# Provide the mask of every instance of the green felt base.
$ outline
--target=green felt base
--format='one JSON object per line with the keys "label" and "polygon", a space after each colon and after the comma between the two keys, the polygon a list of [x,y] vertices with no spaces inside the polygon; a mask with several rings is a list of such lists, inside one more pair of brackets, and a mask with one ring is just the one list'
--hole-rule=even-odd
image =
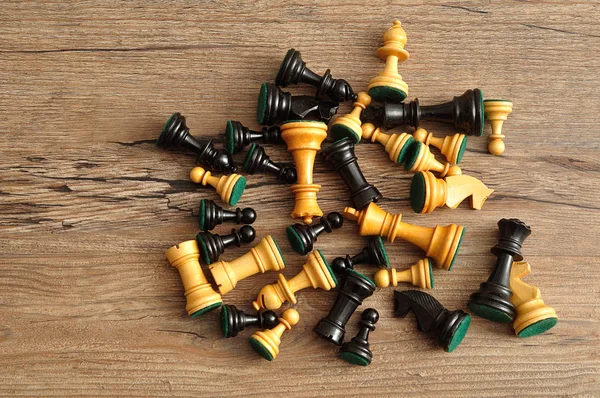
{"label": "green felt base", "polygon": [[554,318],[549,318],[541,320],[523,329],[518,333],[518,337],[522,338],[529,337],[544,333],[553,327],[557,324],[558,319],[553,317]]}
{"label": "green felt base", "polygon": [[247,168],[248,166],[248,164],[253,154],[256,149],[257,145],[254,143],[252,143],[249,149],[243,164],[242,169],[244,172],[248,172]]}
{"label": "green felt base", "polygon": [[218,308],[222,306],[222,302],[218,302],[210,305],[199,310],[190,315],[190,316],[195,318],[200,316],[206,313]]}
{"label": "green felt base", "polygon": [[492,307],[484,305],[473,303],[469,303],[468,306],[469,310],[479,317],[493,321],[501,323],[511,323],[513,320],[506,314]]}
{"label": "green felt base", "polygon": [[468,139],[467,135],[466,137],[465,135],[462,141],[459,150],[459,151],[457,155],[456,164],[458,164],[460,163],[462,159],[467,145]]}
{"label": "green felt base", "polygon": [[267,99],[267,83],[263,83],[260,89],[257,105],[257,122],[262,125],[264,122],[266,117]]}
{"label": "green felt base", "polygon": [[270,361],[273,361],[273,357],[269,351],[257,340],[256,339],[251,337],[249,340],[250,345],[254,351],[262,357]]}
{"label": "green felt base", "polygon": [[234,186],[230,197],[229,204],[231,206],[233,206],[238,202],[242,195],[244,191],[247,182],[246,178],[242,176],[237,181]]}
{"label": "green felt base", "polygon": [[233,154],[234,152],[234,132],[232,122],[231,120],[228,120],[226,125],[225,134],[225,144],[224,142],[225,149],[228,153]]}
{"label": "green felt base", "polygon": [[172,114],[163,127],[159,136],[156,141],[157,146],[160,141],[162,136],[166,131],[167,129],[167,127],[175,116],[177,114],[173,113],[175,114]]}
{"label": "green felt base", "polygon": [[354,144],[358,143],[361,137],[353,130],[346,125],[338,124],[334,124],[331,128],[331,134],[335,141],[345,138],[350,138]]}
{"label": "green felt base", "polygon": [[423,210],[425,204],[426,194],[426,187],[427,187],[424,175],[425,174],[420,172],[415,174],[412,178],[410,189],[410,205],[414,212],[419,213]]}
{"label": "green felt base", "polygon": [[349,363],[360,366],[368,366],[369,362],[368,361],[352,352],[350,352],[342,351],[340,355],[343,360]]}
{"label": "green felt base", "polygon": [[428,258],[427,257],[429,270],[430,280],[430,285],[433,290],[434,287],[434,281],[432,265],[432,260]]}
{"label": "green felt base", "polygon": [[370,89],[367,93],[375,100],[381,102],[399,103],[403,101],[407,97],[407,93],[401,90],[394,87],[386,86],[377,86]]}
{"label": "green felt base", "polygon": [[466,230],[467,229],[463,227],[463,229],[457,246],[455,251],[454,256],[452,260],[448,269],[448,271],[450,271],[455,263],[456,258],[460,249]]}
{"label": "green felt base", "polygon": [[396,162],[399,165],[403,164],[411,146],[414,144],[415,140],[411,135],[406,141],[402,149],[401,149],[397,159]]}
{"label": "green felt base", "polygon": [[483,101],[485,105],[485,102],[503,102],[512,103],[512,101],[511,100],[503,99],[486,99]]}
{"label": "green felt base", "polygon": [[412,145],[411,144],[408,150],[407,149],[405,164],[405,168],[406,170],[410,170],[414,165],[416,161],[422,146],[424,144],[418,141],[414,141]]}
{"label": "green felt base", "polygon": [[198,239],[198,238],[199,233],[196,238],[197,243],[199,247],[200,255],[201,259],[205,266],[206,265],[210,265],[211,261],[209,257],[208,256],[208,251],[205,243],[202,239]]}
{"label": "green felt base", "polygon": [[282,251],[277,241],[272,237],[272,239],[278,251],[280,256],[283,261],[284,266],[288,265],[287,264],[284,256],[283,255]]}
{"label": "green felt base", "polygon": [[484,103],[483,94],[480,89],[476,89],[480,91],[480,98],[481,116],[481,120],[479,134],[475,135],[478,136],[478,137],[482,135],[483,135],[484,129],[485,127],[484,122],[485,124],[485,114]]}
{"label": "green felt base", "polygon": [[199,208],[199,212],[197,217],[198,223],[200,230],[204,230],[205,228],[205,199],[201,199],[200,202]]}
{"label": "green felt base", "polygon": [[462,321],[452,336],[448,345],[445,349],[447,352],[451,352],[461,343],[465,336],[469,328],[471,320],[471,316],[467,315]]}
{"label": "green felt base", "polygon": [[291,225],[286,228],[286,235],[289,242],[294,251],[299,254],[304,254],[306,249],[304,245],[300,236],[294,229]]}
{"label": "green felt base", "polygon": [[384,259],[384,264],[386,268],[389,268],[390,267],[390,263],[389,258],[382,239],[379,236],[375,238],[378,246],[379,246],[380,250],[383,255]]}
{"label": "green felt base", "polygon": [[376,286],[374,282],[369,278],[357,271],[353,269],[347,269],[346,272],[355,274],[356,275],[360,278],[364,280],[375,288]]}
{"label": "green felt base", "polygon": [[226,306],[223,306],[221,310],[220,317],[220,324],[223,338],[228,336],[229,327],[227,319],[228,317],[228,310]]}
{"label": "green felt base", "polygon": [[326,266],[328,271],[334,282],[335,287],[336,286],[338,285],[338,281],[333,271],[330,266],[330,265],[323,254],[321,250],[317,249],[317,251]]}

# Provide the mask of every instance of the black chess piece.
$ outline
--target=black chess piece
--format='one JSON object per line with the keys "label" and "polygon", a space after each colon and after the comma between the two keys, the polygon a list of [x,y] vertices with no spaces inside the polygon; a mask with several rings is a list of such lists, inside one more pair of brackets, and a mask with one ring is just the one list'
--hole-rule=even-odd
{"label": "black chess piece", "polygon": [[298,223],[288,226],[286,230],[287,237],[292,247],[298,254],[305,255],[313,250],[313,246],[316,241],[318,236],[323,232],[331,233],[335,229],[342,227],[343,223],[343,216],[337,212],[332,212],[321,218],[319,224],[307,225]]}
{"label": "black chess piece", "polygon": [[349,341],[344,343],[341,348],[340,351],[341,358],[345,361],[360,366],[368,366],[372,361],[372,354],[368,340],[370,331],[374,331],[376,329],[375,325],[379,319],[379,313],[374,308],[368,308],[362,312],[360,321],[359,322],[359,331],[356,336]]}
{"label": "black chess piece", "polygon": [[223,337],[228,338],[234,337],[248,326],[255,326],[261,329],[270,329],[275,327],[279,323],[277,315],[275,312],[269,310],[256,313],[258,314],[247,314],[243,311],[238,309],[233,305],[222,305],[220,316],[221,329]]}
{"label": "black chess piece", "polygon": [[269,157],[266,153],[263,147],[255,143],[253,143],[250,147],[242,167],[243,171],[250,174],[254,174],[258,172],[269,172],[277,176],[277,179],[283,182],[292,184],[296,182],[297,178],[296,170],[295,166],[285,165],[271,161]]}
{"label": "black chess piece", "polygon": [[237,153],[253,142],[261,142],[267,144],[283,144],[284,142],[281,138],[280,128],[277,126],[264,127],[259,131],[251,130],[237,121],[229,120],[226,125],[225,136],[225,147],[228,153],[233,154]]}
{"label": "black chess piece", "polygon": [[315,333],[329,341],[340,346],[344,340],[345,332],[345,327],[348,321],[351,316],[362,302],[373,294],[376,287],[373,281],[356,271],[348,269],[345,273],[334,304],[327,316],[321,319],[314,329]]}
{"label": "black chess piece", "polygon": [[325,149],[321,153],[324,158],[332,164],[335,169],[340,175],[351,193],[351,199],[355,208],[360,210],[366,207],[369,203],[378,201],[382,196],[376,187],[367,182],[358,164],[354,151],[354,144],[351,139],[346,137],[336,141]]}
{"label": "black chess piece", "polygon": [[369,106],[361,113],[361,121],[368,122],[390,129],[399,125],[408,125],[417,128],[422,120],[436,121],[452,125],[456,128],[460,129],[473,136],[482,136],[484,127],[484,117],[483,96],[480,89],[470,89],[461,95],[455,97],[450,101],[441,104],[426,106],[421,106],[418,99],[403,103],[386,103],[382,106]]}
{"label": "black chess piece", "polygon": [[199,211],[197,219],[200,230],[207,231],[213,230],[216,226],[228,221],[232,221],[238,224],[252,224],[256,219],[257,215],[253,208],[246,208],[242,209],[238,208],[234,210],[226,210],[216,204],[213,200],[201,199],[200,202]]}
{"label": "black chess piece", "polygon": [[264,83],[261,87],[258,100],[257,109],[257,120],[260,125],[269,125],[290,120],[311,120],[322,121],[326,123],[335,115],[340,103],[329,101],[325,101],[309,96],[293,96],[289,93],[283,91],[274,84],[268,83]]}
{"label": "black chess piece", "polygon": [[450,311],[443,307],[433,296],[418,290],[408,290],[406,291],[394,291],[394,297],[395,307],[394,311],[396,316],[400,317],[404,317],[412,310],[416,317],[418,329],[423,332],[427,333],[431,332],[437,337],[440,344],[447,352],[452,352],[462,341],[469,327],[471,319],[470,315],[461,310]]}
{"label": "black chess piece", "polygon": [[340,275],[344,274],[347,269],[354,269],[355,266],[359,264],[372,264],[381,267],[389,268],[390,265],[386,250],[381,237],[377,236],[378,237],[371,237],[367,245],[359,253],[354,256],[347,255],[345,257],[338,257],[333,260],[332,265],[332,269],[335,273]]}
{"label": "black chess piece", "polygon": [[244,225],[239,230],[233,229],[231,230],[231,234],[221,236],[217,234],[213,234],[209,232],[201,232],[197,234],[196,239],[199,248],[202,261],[207,265],[217,261],[219,257],[228,246],[235,245],[239,248],[242,243],[250,243],[255,239],[256,235],[254,228],[248,225]]}
{"label": "black chess piece", "polygon": [[320,76],[306,67],[306,63],[302,60],[300,52],[292,48],[287,53],[281,65],[275,80],[276,86],[285,87],[291,84],[305,83],[313,86],[317,88],[316,98],[322,98],[327,97],[335,102],[354,101],[357,96],[348,82],[342,79],[332,79],[330,69],[327,69],[324,75]]}
{"label": "black chess piece", "polygon": [[522,261],[523,257],[520,251],[523,242],[531,233],[530,227],[518,219],[503,219],[498,221],[500,236],[498,243],[490,250],[497,258],[494,269],[487,281],[481,284],[479,290],[471,295],[468,307],[471,312],[480,317],[490,320],[505,323],[513,322],[517,310],[510,300],[512,293],[510,289],[510,273],[513,261]]}
{"label": "black chess piece", "polygon": [[213,171],[228,174],[235,172],[237,168],[230,154],[221,150],[215,149],[212,139],[206,140],[199,140],[190,135],[189,129],[186,125],[186,119],[178,111],[170,117],[160,134],[156,142],[157,146],[167,149],[172,147],[186,150],[197,154],[196,162],[208,168]]}

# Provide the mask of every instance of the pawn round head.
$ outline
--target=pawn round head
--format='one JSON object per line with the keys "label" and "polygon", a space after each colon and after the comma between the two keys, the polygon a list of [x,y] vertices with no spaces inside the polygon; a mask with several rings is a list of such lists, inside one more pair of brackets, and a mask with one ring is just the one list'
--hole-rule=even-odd
{"label": "pawn round head", "polygon": [[275,287],[271,284],[262,287],[257,297],[256,301],[253,302],[253,306],[256,310],[265,309],[276,309],[280,308],[283,303],[280,299]]}
{"label": "pawn round head", "polygon": [[378,271],[377,271],[374,276],[374,281],[377,286],[378,287],[382,288],[386,288],[390,286],[391,282],[390,272],[386,269],[382,269]]}
{"label": "pawn round head", "polygon": [[278,325],[278,318],[277,314],[273,311],[272,310],[268,310],[261,313],[260,316],[262,320],[262,326],[263,328],[270,329]]}
{"label": "pawn round head", "polygon": [[282,317],[285,320],[292,326],[296,325],[299,321],[299,314],[296,309],[290,308],[283,312]]}
{"label": "pawn round head", "polygon": [[371,96],[366,92],[359,92],[356,97],[356,99],[355,103],[357,103],[361,104],[365,107],[369,106],[372,100]]}
{"label": "pawn round head", "polygon": [[239,233],[241,241],[241,242],[246,243],[248,243],[253,242],[256,236],[256,233],[254,228],[248,225],[245,225],[240,228]]}
{"label": "pawn round head", "polygon": [[492,154],[497,156],[502,154],[505,150],[505,146],[504,142],[500,139],[494,139],[489,142],[488,147],[488,151]]}
{"label": "pawn round head", "polygon": [[344,219],[342,215],[338,212],[332,212],[328,214],[327,214],[326,218],[330,223],[332,228],[334,229],[341,228],[343,225]]}
{"label": "pawn round head", "polygon": [[251,224],[255,222],[257,215],[254,209],[250,208],[244,208],[241,212],[241,222],[244,224]]}
{"label": "pawn round head", "polygon": [[341,257],[337,257],[332,261],[331,266],[333,272],[338,275],[343,275],[346,271],[348,269],[352,269],[351,265],[345,258]]}
{"label": "pawn round head", "polygon": [[362,137],[366,139],[371,139],[377,128],[371,123],[363,123],[361,127],[362,131]]}
{"label": "pawn round head", "polygon": [[378,322],[379,318],[379,314],[377,310],[372,308],[368,308],[362,312],[361,316],[361,320],[374,324]]}
{"label": "pawn round head", "polygon": [[456,165],[451,165],[453,166],[450,166],[447,172],[446,176],[451,176],[462,175],[462,171],[460,167]]}
{"label": "pawn round head", "polygon": [[190,180],[194,182],[195,183],[200,183],[207,172],[205,169],[199,166],[195,166],[190,172]]}

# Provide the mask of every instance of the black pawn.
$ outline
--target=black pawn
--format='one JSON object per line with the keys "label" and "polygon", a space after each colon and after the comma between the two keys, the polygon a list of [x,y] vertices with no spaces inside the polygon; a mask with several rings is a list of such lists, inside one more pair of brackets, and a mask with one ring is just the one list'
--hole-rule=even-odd
{"label": "black pawn", "polygon": [[275,80],[277,86],[285,87],[291,84],[305,83],[313,86],[317,88],[317,98],[329,97],[332,101],[341,102],[355,99],[356,97],[350,84],[346,81],[342,79],[333,79],[328,68],[323,76],[318,75],[306,67],[306,63],[302,60],[300,52],[294,49],[289,49],[282,63]]}
{"label": "black pawn", "polygon": [[338,257],[334,259],[331,266],[333,271],[337,274],[343,275],[347,269],[354,269],[355,266],[359,264],[372,264],[387,268],[390,267],[389,261],[386,250],[381,237],[371,237],[367,246],[363,248],[361,252],[354,256],[347,255],[345,257]]}
{"label": "black pawn", "polygon": [[320,224],[308,225],[298,223],[288,226],[286,230],[287,237],[292,247],[298,254],[305,255],[312,251],[314,243],[316,242],[319,235],[324,232],[330,233],[335,229],[342,227],[344,220],[342,215],[337,212],[332,212],[320,218]]}
{"label": "black pawn", "polygon": [[225,133],[225,148],[231,155],[239,152],[248,145],[253,142],[259,142],[274,144],[283,144],[284,142],[281,138],[280,128],[278,126],[264,127],[259,131],[253,131],[243,125],[237,121],[229,120],[227,123]]}
{"label": "black pawn", "polygon": [[293,96],[289,93],[283,91],[274,84],[268,83],[264,83],[261,87],[257,107],[257,120],[260,125],[269,125],[290,120],[311,120],[322,121],[326,123],[335,115],[340,103],[329,101],[325,101],[309,96]]}
{"label": "black pawn", "polygon": [[227,338],[234,337],[248,326],[255,326],[261,329],[270,329],[275,327],[279,323],[278,318],[275,312],[269,310],[255,314],[247,314],[243,311],[238,309],[233,305],[223,305],[221,308],[220,318],[221,322],[221,328],[223,337]]}
{"label": "black pawn", "polygon": [[431,332],[437,337],[440,344],[447,352],[452,352],[462,341],[469,327],[471,319],[470,315],[461,310],[450,311],[443,307],[433,296],[418,290],[394,291],[395,315],[399,317],[404,317],[411,311],[416,315],[417,325],[419,330],[427,333]]}
{"label": "black pawn", "polygon": [[518,219],[501,219],[498,223],[500,237],[497,245],[490,250],[497,258],[494,269],[487,281],[481,284],[479,290],[471,295],[468,308],[476,315],[489,320],[505,323],[512,322],[516,314],[516,310],[510,299],[512,293],[509,282],[511,269],[513,261],[522,261],[523,257],[520,251],[523,242],[531,233],[530,227]]}
{"label": "black pawn", "polygon": [[229,174],[237,171],[237,167],[233,161],[231,155],[223,151],[215,149],[212,139],[208,140],[199,140],[190,135],[188,126],[186,126],[185,117],[177,112],[172,115],[165,125],[156,142],[157,146],[167,149],[173,147],[187,150],[197,154],[196,162],[214,171]]}
{"label": "black pawn", "polygon": [[256,234],[254,228],[248,225],[245,225],[238,230],[232,229],[231,234],[222,236],[217,234],[213,234],[209,232],[201,232],[197,234],[196,239],[200,252],[201,258],[206,265],[211,264],[217,261],[219,257],[228,246],[235,245],[239,248],[242,243],[251,243],[255,238]]}
{"label": "black pawn", "polygon": [[354,151],[354,144],[350,138],[343,138],[333,143],[322,152],[322,156],[333,165],[336,170],[340,175],[351,193],[351,198],[355,208],[359,210],[362,209],[372,202],[377,202],[382,196],[376,187],[367,182],[358,164]]}
{"label": "black pawn", "polygon": [[242,170],[247,173],[252,174],[259,172],[269,172],[277,176],[277,179],[285,183],[295,183],[297,179],[296,170],[294,166],[288,166],[271,161],[264,148],[257,144],[253,143],[250,148],[243,164]]}
{"label": "black pawn", "polygon": [[242,209],[238,208],[234,210],[225,210],[212,200],[201,199],[200,202],[199,211],[197,219],[200,230],[207,231],[213,230],[216,226],[228,221],[232,221],[238,224],[253,224],[257,216],[253,208],[246,208]]}
{"label": "black pawn", "polygon": [[340,350],[341,357],[344,361],[361,366],[368,366],[372,360],[372,353],[368,342],[369,332],[373,331],[376,329],[375,325],[379,319],[379,314],[374,308],[368,308],[362,312],[359,324],[360,329],[356,336],[349,341],[343,344]]}
{"label": "black pawn", "polygon": [[347,270],[345,274],[335,302],[328,315],[320,320],[314,329],[315,333],[334,344],[341,345],[344,339],[345,333],[345,327],[350,317],[364,300],[369,297],[374,293],[376,286],[370,279],[354,270]]}
{"label": "black pawn", "polygon": [[422,120],[436,121],[452,125],[456,128],[460,129],[473,136],[482,136],[484,127],[484,119],[483,96],[480,89],[470,89],[461,95],[455,97],[450,101],[441,104],[428,106],[421,106],[418,99],[405,103],[392,104],[386,103],[380,107],[366,107],[361,116],[361,120],[371,122],[376,125],[390,129],[399,125],[408,125],[417,128]]}

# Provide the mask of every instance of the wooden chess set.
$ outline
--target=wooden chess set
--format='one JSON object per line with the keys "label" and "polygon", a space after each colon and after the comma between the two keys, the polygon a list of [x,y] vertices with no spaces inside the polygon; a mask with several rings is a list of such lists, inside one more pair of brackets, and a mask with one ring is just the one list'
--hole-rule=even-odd
{"label": "wooden chess set", "polygon": [[[471,209],[480,210],[493,191],[477,178],[464,174],[459,166],[470,136],[483,136],[485,119],[491,126],[488,149],[492,155],[501,155],[505,150],[503,125],[512,110],[512,102],[504,99],[484,99],[481,89],[471,89],[445,103],[422,106],[418,99],[407,101],[408,85],[398,72],[399,63],[409,60],[406,34],[400,22],[396,21],[383,35],[383,45],[375,53],[386,65],[370,82],[366,90],[356,93],[346,80],[333,78],[329,70],[320,75],[310,70],[297,50],[291,48],[284,57],[274,82],[261,85],[257,106],[257,122],[264,127],[255,132],[237,121],[228,121],[224,133],[224,149],[217,149],[211,140],[193,138],[182,114],[175,113],[167,121],[157,141],[158,147],[183,149],[195,154],[197,166],[190,171],[191,182],[214,188],[225,205],[234,207],[242,197],[246,186],[246,178],[240,174],[231,156],[248,148],[241,172],[246,174],[269,173],[290,186],[295,199],[290,216],[301,221],[286,228],[288,242],[296,253],[306,257],[304,264],[293,276],[277,275],[276,281],[261,288],[251,305],[255,312],[247,312],[224,302],[223,297],[245,279],[260,273],[285,270],[286,262],[278,243],[271,235],[266,235],[244,255],[228,261],[218,260],[227,247],[252,243],[257,234],[252,225],[261,209],[224,208],[211,200],[201,199],[198,216],[199,232],[195,238],[173,246],[165,252],[169,263],[179,271],[185,292],[187,313],[195,319],[210,311],[220,309],[220,325],[224,338],[234,337],[247,328],[258,328],[248,339],[255,353],[272,361],[279,354],[282,335],[302,320],[297,310],[290,306],[278,316],[274,311],[297,303],[296,293],[303,289],[337,290],[337,295],[328,314],[314,326],[314,333],[340,347],[340,358],[355,365],[368,366],[374,358],[368,340],[379,318],[378,310],[368,307],[361,314],[358,334],[349,340],[345,339],[345,326],[358,307],[378,290],[405,284],[412,285],[414,289],[394,291],[395,316],[403,317],[412,311],[415,315],[418,329],[435,337],[444,350],[450,352],[458,347],[470,328],[471,316],[465,310],[448,310],[430,294],[419,289],[434,289],[433,266],[448,271],[452,269],[465,235],[465,227],[455,224],[426,227],[402,222],[402,214],[390,214],[376,204],[384,194],[366,180],[353,147],[362,140],[381,144],[390,160],[413,174],[410,189],[410,204],[413,212],[425,214],[443,206],[453,210],[469,197]],[[521,220],[504,218],[498,221],[499,241],[490,251],[498,258],[491,275],[470,298],[468,309],[474,315],[499,323],[512,323],[516,336],[527,337],[544,333],[557,323],[557,313],[543,302],[539,289],[522,281],[532,270],[521,254],[522,245],[532,230]],[[314,162],[318,154],[341,176],[353,206],[324,215],[316,199],[321,186],[313,181]],[[320,233],[333,233],[343,225],[345,219],[357,223],[359,235],[371,237],[365,247],[329,263],[323,252],[315,247]],[[411,243],[424,251],[424,257],[404,271],[392,268],[383,240],[393,243],[397,238]],[[294,164],[273,163],[262,145],[286,145]],[[420,127],[421,121],[434,121],[449,124],[457,130],[455,134],[441,138]],[[317,88],[314,96],[295,96],[281,89],[294,84],[306,84]],[[227,235],[212,234],[211,230],[226,221],[244,225]],[[358,263],[378,268],[372,279],[354,269]],[[337,116],[337,110],[341,102],[352,102],[353,109],[347,114]],[[399,126],[411,126],[412,132],[390,131]],[[328,137],[334,141],[322,147]]]}

